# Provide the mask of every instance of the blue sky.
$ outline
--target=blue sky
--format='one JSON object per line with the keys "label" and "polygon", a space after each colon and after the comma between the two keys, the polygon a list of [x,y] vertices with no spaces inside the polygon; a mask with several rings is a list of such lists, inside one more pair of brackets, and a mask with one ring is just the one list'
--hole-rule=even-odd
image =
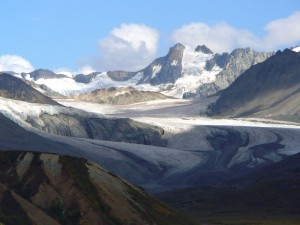
{"label": "blue sky", "polygon": [[78,72],[87,70],[110,70],[115,69],[136,70],[148,64],[156,57],[165,55],[170,47],[178,41],[193,48],[197,44],[205,44],[216,52],[230,51],[237,47],[245,47],[249,46],[260,51],[271,51],[300,44],[300,24],[297,28],[296,21],[300,21],[300,0],[254,0],[250,1],[230,0],[224,1],[218,0],[189,0],[181,1],[155,0],[147,1],[129,0],[125,1],[119,0],[102,1],[98,0],[62,0],[42,1],[30,0],[26,1],[8,0],[0,1],[1,13],[0,26],[1,30],[0,41],[0,70],[9,69],[22,70],[22,65],[27,70],[42,68],[46,68],[59,71],[67,71]]}

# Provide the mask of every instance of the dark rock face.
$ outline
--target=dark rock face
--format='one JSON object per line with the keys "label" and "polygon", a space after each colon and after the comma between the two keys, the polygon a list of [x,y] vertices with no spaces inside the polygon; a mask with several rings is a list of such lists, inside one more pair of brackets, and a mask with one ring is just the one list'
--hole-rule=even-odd
{"label": "dark rock face", "polygon": [[217,53],[217,54],[214,55],[213,59],[210,60],[206,62],[206,70],[211,71],[214,66],[216,65],[220,67],[221,68],[225,68],[228,63],[230,58],[230,54],[228,53],[224,53],[221,55]]}
{"label": "dark rock face", "polygon": [[135,73],[137,72],[133,72],[119,71],[108,71],[107,74],[112,80],[117,81],[124,81],[128,80],[137,74]]}
{"label": "dark rock face", "polygon": [[50,133],[65,136],[103,140],[115,141],[159,146],[165,146],[167,142],[164,138],[164,130],[158,127],[145,124],[126,118],[116,119],[110,119],[95,117],[85,117],[77,115],[61,114],[52,115],[46,114],[41,114],[38,119],[28,117],[26,121],[36,128]]}
{"label": "dark rock face", "polygon": [[300,85],[300,78],[299,74],[300,68],[300,54],[287,49],[282,52],[278,52],[264,62],[253,66],[239,77],[232,85],[223,92],[221,96],[211,110],[210,115],[235,116],[246,116],[256,114],[259,116],[266,116],[270,115],[274,118],[280,117],[283,119],[294,120],[299,121],[300,108],[299,107]]}
{"label": "dark rock face", "polygon": [[167,99],[168,97],[164,95],[157,92],[143,91],[139,91],[131,87],[119,87],[121,88],[116,88],[100,89],[84,94],[76,96],[73,97],[78,100],[85,101],[94,102],[102,104],[110,104],[123,105],[154,100],[163,99]]}
{"label": "dark rock face", "polygon": [[214,83],[205,83],[198,87],[197,92],[195,93],[189,92],[185,92],[183,95],[183,99],[199,98],[213,95],[220,91],[219,87]]}
{"label": "dark rock face", "polygon": [[249,48],[244,49],[235,49],[231,54],[225,53],[221,54],[216,54],[211,60],[207,61],[206,65],[206,69],[210,72],[215,65],[223,69],[217,76],[216,80],[211,83],[207,83],[203,85],[200,85],[196,92],[197,93],[185,93],[185,98],[191,98],[191,97],[195,98],[204,97],[215,94],[219,91],[225,89],[231,84],[245,71],[252,66],[256,64],[264,61],[275,53],[268,52],[256,52]]}
{"label": "dark rock face", "polygon": [[213,51],[209,49],[206,45],[200,45],[202,46],[198,45],[195,50],[197,52],[201,52],[207,54],[213,54]]}
{"label": "dark rock face", "polygon": [[98,73],[96,72],[86,75],[82,74],[77,74],[74,78],[75,81],[80,83],[84,83],[86,84],[90,83],[92,79],[96,77]]}
{"label": "dark rock face", "polygon": [[67,76],[62,74],[57,74],[51,71],[52,70],[43,69],[39,69],[37,70],[36,70],[30,73],[30,75],[35,81],[42,78],[46,79],[63,78],[67,78]]}
{"label": "dark rock face", "polygon": [[168,53],[165,57],[158,58],[147,67],[139,72],[143,73],[143,76],[138,83],[138,84],[149,83],[152,85],[157,85],[167,83],[173,83],[181,76],[182,68],[182,60],[183,54],[185,47],[181,44],[177,44],[171,48],[170,49]]}
{"label": "dark rock face", "polygon": [[219,73],[217,78],[216,85],[219,86],[220,90],[222,90],[226,88],[241,74],[246,70],[252,66],[256,64],[264,61],[268,58],[274,54],[275,53],[263,53],[265,52],[260,53],[252,50],[253,49],[247,48],[245,49],[237,49],[232,52],[229,56],[223,55],[216,60],[218,66],[222,65],[220,66],[224,65],[224,70]]}
{"label": "dark rock face", "polygon": [[25,101],[33,103],[37,103],[55,105],[59,105],[58,103],[51,99],[51,98],[44,95],[27,84],[22,80],[20,79],[5,73],[0,73],[0,96],[6,98]]}

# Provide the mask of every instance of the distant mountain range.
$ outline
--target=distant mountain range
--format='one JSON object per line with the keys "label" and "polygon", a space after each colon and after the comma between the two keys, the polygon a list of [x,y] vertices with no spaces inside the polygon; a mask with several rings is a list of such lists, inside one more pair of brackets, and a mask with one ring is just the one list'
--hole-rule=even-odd
{"label": "distant mountain range", "polygon": [[138,90],[160,92],[167,95],[179,98],[187,98],[204,97],[214,94],[227,87],[243,72],[250,67],[265,60],[273,54],[272,52],[264,53],[255,52],[249,48],[243,49],[237,49],[230,53],[217,54],[212,52],[206,45],[198,45],[195,49],[191,49],[180,44],[176,44],[175,46],[171,47],[167,55],[156,59],[145,68],[139,71],[134,72],[120,71],[96,72],[87,75],[79,74],[71,77],[61,74],[56,74],[49,70],[40,69],[30,73],[14,74],[14,75],[41,85],[42,84],[47,86],[54,91],[64,95],[70,95],[90,92],[98,89],[102,89],[112,87],[133,87]]}

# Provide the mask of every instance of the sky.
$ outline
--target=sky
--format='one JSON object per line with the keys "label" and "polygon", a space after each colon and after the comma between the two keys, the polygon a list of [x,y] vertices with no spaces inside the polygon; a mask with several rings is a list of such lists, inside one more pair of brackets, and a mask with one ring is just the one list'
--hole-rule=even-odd
{"label": "sky", "polygon": [[152,62],[155,58],[166,55],[170,47],[179,42],[190,48],[194,48],[199,44],[205,44],[216,53],[229,52],[236,48],[250,47],[257,51],[272,51],[300,45],[300,0],[254,0],[250,1],[232,0],[159,0],[144,1],[138,0],[46,0],[42,1],[32,0],[23,1],[15,0],[0,0],[1,11],[0,18],[0,71],[30,72],[35,69],[43,68],[53,70],[58,73],[72,74],[96,71],[121,70],[136,71],[143,68]]}

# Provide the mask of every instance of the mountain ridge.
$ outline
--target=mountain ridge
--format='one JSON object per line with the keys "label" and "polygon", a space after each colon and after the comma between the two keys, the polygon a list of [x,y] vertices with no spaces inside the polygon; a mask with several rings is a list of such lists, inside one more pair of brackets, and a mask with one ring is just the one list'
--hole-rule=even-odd
{"label": "mountain ridge", "polygon": [[206,45],[198,45],[194,50],[179,43],[170,48],[166,55],[156,59],[143,69],[135,72],[122,71],[94,72],[88,75],[78,74],[73,77],[58,74],[52,75],[53,71],[43,70],[38,70],[31,73],[22,75],[24,79],[32,80],[39,84],[44,84],[55,91],[65,95],[80,94],[111,87],[127,87],[131,86],[139,90],[159,92],[166,95],[181,98],[199,98],[214,94],[230,85],[242,72],[254,64],[263,61],[274,53],[258,53],[248,48],[244,49],[237,49],[229,53],[218,54],[212,52]]}
{"label": "mountain ridge", "polygon": [[269,118],[296,121],[300,121],[300,110],[299,106],[300,88],[300,78],[299,74],[300,68],[300,54],[296,52],[287,49],[283,51],[279,51],[273,56],[269,58],[265,61],[250,68],[246,71],[233,82],[233,84],[223,91],[220,97],[215,104],[212,105],[209,115],[216,116],[231,116],[235,117],[248,116]]}
{"label": "mountain ridge", "polygon": [[0,96],[6,98],[25,101],[27,102],[38,103],[54,105],[60,105],[55,101],[50,98],[51,97],[46,96],[32,87],[21,79],[6,73],[0,73]]}

